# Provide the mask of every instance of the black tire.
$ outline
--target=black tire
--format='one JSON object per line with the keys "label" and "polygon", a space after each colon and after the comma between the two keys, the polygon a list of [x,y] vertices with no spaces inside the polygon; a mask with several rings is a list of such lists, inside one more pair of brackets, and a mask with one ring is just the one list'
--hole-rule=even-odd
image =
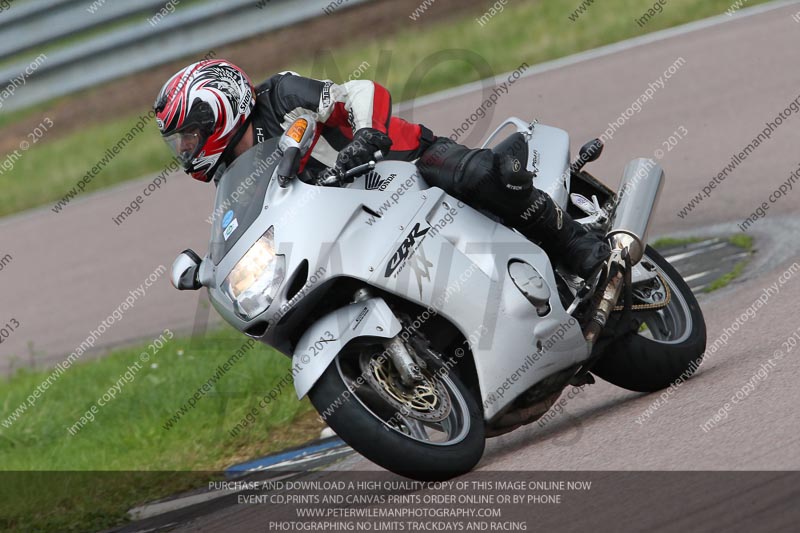
{"label": "black tire", "polygon": [[669,284],[673,293],[672,298],[677,301],[691,320],[691,326],[686,326],[687,331],[679,341],[668,343],[650,339],[638,334],[632,334],[619,340],[608,348],[605,354],[592,369],[592,373],[615,385],[635,392],[655,392],[666,388],[676,381],[685,379],[692,375],[700,364],[706,347],[706,325],[699,305],[691,290],[678,272],[657,252],[648,246],[645,253],[646,257],[659,268]]}
{"label": "black tire", "polygon": [[[453,372],[445,378],[457,388],[466,404],[470,416],[463,418],[470,422],[463,439],[456,443],[448,445],[428,444],[409,437],[388,425],[369,410],[359,397],[359,389],[355,390],[346,402],[340,402],[337,408],[323,417],[326,423],[349,445],[369,460],[390,471],[415,480],[428,481],[445,480],[471,471],[481,458],[485,447],[485,428],[482,414],[469,390]],[[321,415],[340,399],[347,389],[341,374],[340,358],[331,363],[309,394],[312,403]],[[339,354],[345,357],[353,354]]]}

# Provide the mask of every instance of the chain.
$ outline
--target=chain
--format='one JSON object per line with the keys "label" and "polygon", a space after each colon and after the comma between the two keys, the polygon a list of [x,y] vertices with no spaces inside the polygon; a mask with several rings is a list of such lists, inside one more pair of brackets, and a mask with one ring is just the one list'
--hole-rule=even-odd
{"label": "chain", "polygon": [[[632,306],[632,311],[657,310],[666,307],[671,301],[671,290],[668,284],[662,275],[659,272],[657,275],[661,281],[666,291],[666,297],[664,302],[653,304],[640,304]],[[624,305],[614,307],[613,311],[620,311],[624,310]]]}

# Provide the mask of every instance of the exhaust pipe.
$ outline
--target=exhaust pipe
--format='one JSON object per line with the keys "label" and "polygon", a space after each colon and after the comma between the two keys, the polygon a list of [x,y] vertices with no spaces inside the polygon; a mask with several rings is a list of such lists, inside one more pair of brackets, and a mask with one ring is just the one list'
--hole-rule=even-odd
{"label": "exhaust pipe", "polygon": [[617,196],[617,204],[607,236],[612,248],[612,255],[608,265],[610,275],[603,289],[595,301],[591,319],[583,333],[591,349],[596,343],[610,315],[622,294],[625,279],[623,258],[627,253],[633,266],[643,258],[647,240],[647,233],[651,216],[655,210],[663,185],[664,171],[654,160],[641,158],[630,161],[624,170]]}
{"label": "exhaust pipe", "polygon": [[617,206],[607,236],[613,250],[621,252],[626,249],[630,256],[632,265],[637,264],[643,257],[647,240],[647,234],[651,217],[657,205],[663,185],[664,173],[660,165],[651,159],[639,158],[630,161],[625,168],[617,195],[618,199]]}

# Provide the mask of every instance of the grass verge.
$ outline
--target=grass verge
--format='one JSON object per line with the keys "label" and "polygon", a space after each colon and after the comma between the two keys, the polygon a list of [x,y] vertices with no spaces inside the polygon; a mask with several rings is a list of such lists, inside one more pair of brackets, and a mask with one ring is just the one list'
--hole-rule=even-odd
{"label": "grass verge", "polygon": [[683,246],[707,240],[706,238],[694,237],[684,238],[662,237],[649,244],[655,249],[660,250],[669,248]]}
{"label": "grass verge", "polygon": [[[569,18],[581,2],[515,2],[481,26],[472,15],[426,27],[423,34],[411,21],[407,29],[391,36],[343,46],[317,56],[317,61],[285,66],[304,74],[344,81],[356,70],[360,79],[374,79],[390,88],[397,102],[480,79],[489,74],[513,70],[524,62],[531,65],[657,30],[724,13],[730,6],[730,0],[672,0],[642,28],[636,22],[654,3],[650,0],[606,0],[591,7],[574,22]],[[46,138],[26,153],[10,172],[0,175],[0,187],[4,192],[0,205],[0,216],[55,201],[64,195],[101,158],[111,139],[119,139],[136,120],[134,115],[111,123],[89,127],[80,132],[48,142]],[[160,171],[168,160],[167,150],[161,145],[154,125],[147,131],[85,188],[87,192],[143,175]],[[453,49],[462,50],[448,56],[441,51]],[[474,61],[480,61],[485,67],[476,70]],[[751,0],[749,7],[766,0]],[[366,62],[370,65],[366,70],[358,67]],[[262,78],[272,73],[263,72],[259,73]]]}
{"label": "grass verge", "polygon": [[[726,238],[730,244],[750,253],[747,257],[736,263],[730,271],[708,284],[702,291],[708,293],[724,288],[737,278],[740,277],[750,260],[753,248],[754,240],[751,236],[742,234],[736,234]],[[654,249],[661,250],[676,248],[708,240],[710,239],[706,237],[694,237],[682,238],[664,237],[658,239],[650,244]]]}
{"label": "grass verge", "polygon": [[709,293],[724,288],[734,280],[740,277],[750,260],[751,259],[754,239],[747,235],[741,234],[737,234],[727,238],[731,244],[749,252],[748,256],[736,263],[731,271],[710,283],[703,291]]}
{"label": "grass verge", "polygon": [[[274,387],[289,370],[290,360],[258,342],[247,348],[209,390],[168,429],[170,419],[249,339],[229,328],[211,333],[202,339],[174,338],[156,353],[149,345],[116,351],[101,359],[74,365],[49,386],[32,406],[11,423],[9,417],[48,376],[51,371],[21,371],[0,385],[0,462],[3,466],[0,487],[0,530],[47,531],[97,530],[119,523],[132,506],[204,483],[212,473],[239,461],[294,446],[318,436],[322,426],[308,401],[297,402],[292,389],[285,390],[263,410],[258,407],[259,400]],[[255,421],[232,437],[230,431],[254,407],[259,411]],[[102,397],[118,386],[114,398],[100,405]],[[151,356],[144,365],[139,357],[142,352]],[[83,414],[85,423],[76,429],[75,425]],[[122,379],[127,373],[134,376],[128,381]]]}
{"label": "grass verge", "polygon": [[[139,120],[137,115],[85,129],[50,143],[36,144],[26,152],[21,152],[11,172],[0,175],[0,187],[5,191],[0,198],[0,216],[59,200],[96,166],[102,169],[92,177],[85,190],[92,191],[135,178],[141,177],[145,173],[162,171],[169,163],[172,157],[152,124],[147,124],[141,133],[131,136],[129,142],[127,135]],[[106,151],[112,149],[123,138],[126,143],[116,156],[109,158]],[[71,209],[68,204],[64,209]]]}

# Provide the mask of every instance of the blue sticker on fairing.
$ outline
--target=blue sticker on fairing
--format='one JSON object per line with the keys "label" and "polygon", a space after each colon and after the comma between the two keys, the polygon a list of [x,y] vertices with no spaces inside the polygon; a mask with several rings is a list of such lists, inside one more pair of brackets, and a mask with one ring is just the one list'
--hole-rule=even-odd
{"label": "blue sticker on fairing", "polygon": [[229,210],[224,216],[222,222],[222,227],[225,228],[230,224],[234,217],[234,212],[233,210]]}

